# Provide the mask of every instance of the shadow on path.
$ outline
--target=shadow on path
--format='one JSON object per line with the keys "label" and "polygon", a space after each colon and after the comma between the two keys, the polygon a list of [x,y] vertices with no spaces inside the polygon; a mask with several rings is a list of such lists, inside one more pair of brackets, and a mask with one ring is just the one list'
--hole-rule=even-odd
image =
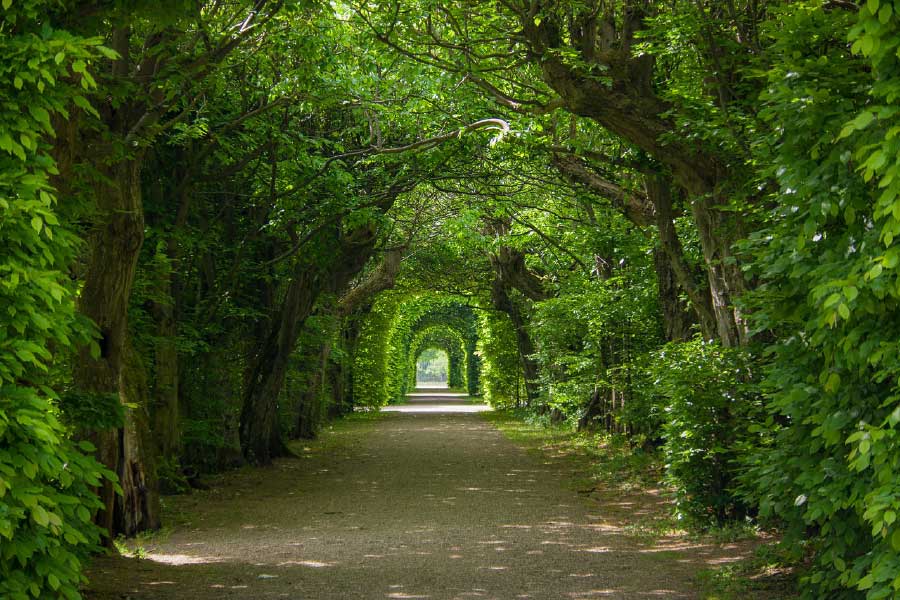
{"label": "shadow on path", "polygon": [[483,599],[697,598],[691,578],[697,569],[738,557],[734,548],[643,545],[610,519],[603,506],[571,489],[567,473],[554,463],[526,454],[473,412],[487,407],[470,403],[466,396],[428,392],[375,418],[356,418],[338,425],[319,440],[296,448],[301,458],[284,459],[267,469],[247,469],[228,474],[211,490],[167,500],[167,513],[181,523],[170,535],[144,542],[145,559],[102,558],[91,569],[87,597],[96,600],[157,598],[202,600],[223,598],[368,599]]}

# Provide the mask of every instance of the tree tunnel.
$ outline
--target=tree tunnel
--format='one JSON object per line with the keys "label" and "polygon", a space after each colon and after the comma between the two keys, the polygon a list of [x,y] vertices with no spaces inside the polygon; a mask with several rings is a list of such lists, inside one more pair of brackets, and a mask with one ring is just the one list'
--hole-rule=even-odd
{"label": "tree tunnel", "polygon": [[467,380],[466,366],[467,362],[464,340],[455,330],[443,325],[437,325],[420,330],[413,338],[408,356],[409,362],[406,368],[409,379],[408,387],[411,389],[417,387],[417,363],[422,353],[429,349],[436,349],[445,353],[447,357],[447,387],[451,389],[461,389],[466,388]]}
{"label": "tree tunnel", "polygon": [[415,387],[417,357],[428,347],[437,347],[448,354],[448,387],[462,389],[471,395],[480,395],[481,361],[476,352],[478,344],[478,320],[473,309],[458,297],[433,293],[417,294],[390,291],[380,294],[362,324],[353,368],[353,383],[356,404],[378,406],[400,399]]}

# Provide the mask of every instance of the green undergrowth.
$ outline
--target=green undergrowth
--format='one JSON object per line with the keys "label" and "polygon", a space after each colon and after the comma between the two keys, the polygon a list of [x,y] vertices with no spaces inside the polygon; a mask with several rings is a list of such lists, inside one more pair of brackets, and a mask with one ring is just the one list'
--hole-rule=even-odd
{"label": "green undergrowth", "polygon": [[493,423],[512,441],[530,451],[555,460],[567,460],[575,472],[579,489],[585,485],[627,491],[659,489],[662,471],[661,457],[654,452],[631,447],[622,437],[590,432],[579,432],[564,424],[554,425],[532,416],[521,410],[483,412],[484,418]]}
{"label": "green undergrowth", "polygon": [[[708,544],[759,543],[752,556],[747,559],[698,572],[696,577],[704,600],[737,600],[741,599],[784,600],[796,598],[796,579],[788,565],[790,560],[777,550],[777,546],[749,522],[730,523],[720,527],[702,530],[687,529],[675,516],[674,507],[670,501],[671,491],[662,486],[664,462],[659,452],[631,446],[623,437],[601,433],[576,431],[566,424],[554,425],[547,420],[519,410],[503,411],[498,410],[481,414],[485,419],[494,425],[511,441],[545,462],[555,462],[572,473],[572,488],[586,497],[646,497],[651,498],[651,509],[638,517],[631,514],[620,515],[625,522],[624,533],[643,544],[651,545],[666,537],[678,536],[689,542]],[[654,497],[660,498],[658,504],[652,501]]]}
{"label": "green undergrowth", "polygon": [[386,414],[376,410],[369,410],[349,413],[338,418],[333,419],[323,426],[314,440],[296,440],[289,443],[289,448],[294,455],[301,458],[309,456],[313,453],[323,453],[333,449],[341,444],[341,438],[334,434],[341,434],[353,429],[359,432],[375,424],[384,418]]}
{"label": "green undergrowth", "polygon": [[174,523],[172,525],[163,527],[157,530],[150,530],[141,532],[132,537],[128,537],[121,535],[117,536],[113,543],[115,550],[123,556],[141,559],[146,558],[148,554],[153,551],[155,547],[167,541],[178,524]]}
{"label": "green undergrowth", "polygon": [[766,544],[757,548],[750,559],[699,572],[696,579],[700,587],[703,600],[790,600],[798,598],[796,576],[791,569],[784,566],[790,559],[778,551],[774,544]]}

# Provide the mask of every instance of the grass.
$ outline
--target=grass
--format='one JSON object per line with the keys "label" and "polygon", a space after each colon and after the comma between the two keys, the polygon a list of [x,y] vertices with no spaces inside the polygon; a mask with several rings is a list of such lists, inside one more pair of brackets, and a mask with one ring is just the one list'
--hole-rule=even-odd
{"label": "grass", "polygon": [[529,419],[516,411],[498,411],[483,414],[484,418],[493,423],[513,442],[543,456],[566,461],[580,474],[580,484],[609,487],[624,491],[633,491],[659,488],[662,472],[662,462],[658,454],[633,448],[622,437],[590,432],[577,432],[565,424],[553,425]]}
{"label": "grass", "polygon": [[785,566],[787,560],[778,550],[776,545],[771,543],[759,546],[751,559],[744,561],[702,571],[697,574],[703,600],[743,600],[747,599],[772,600],[790,600],[798,597],[796,589],[796,577],[792,569]]}
{"label": "grass", "polygon": [[[698,572],[697,579],[703,600],[785,600],[797,598],[795,577],[786,565],[788,560],[777,551],[774,543],[765,543],[759,531],[750,523],[737,523],[702,532],[685,530],[674,516],[671,504],[665,501],[668,492],[661,484],[664,466],[660,454],[633,447],[621,436],[576,431],[567,424],[556,425],[518,411],[495,411],[481,414],[484,418],[495,425],[508,439],[544,460],[557,461],[574,472],[574,488],[581,494],[617,498],[627,495],[646,495],[649,491],[663,499],[642,516],[624,515],[624,533],[643,544],[651,545],[663,538],[675,536],[697,543],[726,544],[739,542],[760,544],[751,558]],[[656,552],[663,559],[669,552]]]}
{"label": "grass", "polygon": [[122,535],[117,536],[113,541],[113,545],[117,552],[123,556],[141,559],[145,558],[148,554],[148,547],[152,547],[167,540],[173,531],[173,527],[163,527],[154,531],[145,531],[137,533],[135,536],[128,538]]}

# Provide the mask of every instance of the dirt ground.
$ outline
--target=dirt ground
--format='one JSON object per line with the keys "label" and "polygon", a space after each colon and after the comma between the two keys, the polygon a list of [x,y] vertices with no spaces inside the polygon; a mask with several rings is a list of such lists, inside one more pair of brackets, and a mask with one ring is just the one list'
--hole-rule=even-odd
{"label": "dirt ground", "polygon": [[573,473],[514,445],[479,415],[465,397],[418,396],[394,411],[339,423],[318,440],[294,447],[302,457],[278,460],[271,468],[238,470],[215,481],[211,490],[166,499],[166,515],[172,529],[131,544],[141,558],[99,558],[91,568],[85,595],[90,600],[161,598],[190,600],[280,598],[305,599],[581,599],[700,598],[694,577],[698,570],[740,559],[750,550],[748,544],[716,545],[689,544],[675,537],[648,542],[625,532],[625,515],[652,510],[659,499],[650,494],[642,498],[606,498],[579,492],[572,484]]}

